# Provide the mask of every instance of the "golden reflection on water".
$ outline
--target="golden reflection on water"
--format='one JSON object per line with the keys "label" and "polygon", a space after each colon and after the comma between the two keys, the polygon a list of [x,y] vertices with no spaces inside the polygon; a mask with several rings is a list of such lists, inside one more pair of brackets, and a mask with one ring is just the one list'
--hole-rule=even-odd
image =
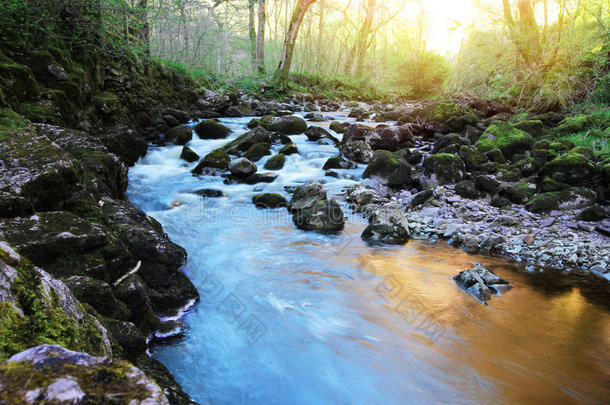
{"label": "golden reflection on water", "polygon": [[[355,259],[363,272],[362,279],[375,276],[383,282],[370,284],[385,300],[383,305],[388,315],[386,319],[370,317],[373,322],[382,323],[407,340],[433,347],[440,355],[434,359],[426,358],[427,362],[435,361],[449,375],[456,376],[461,386],[466,381],[472,386],[459,388],[481,393],[488,391],[489,399],[475,395],[479,400],[487,402],[548,403],[605,402],[610,400],[610,317],[608,312],[590,303],[575,289],[549,295],[529,284],[523,275],[510,270],[513,264],[501,259],[468,255],[460,250],[447,247],[443,242],[435,245],[419,241],[412,241],[405,247],[370,249],[364,251]],[[457,288],[452,278],[457,272],[471,267],[475,260],[493,269],[496,274],[510,281],[513,288],[493,297],[487,307]],[[403,326],[387,324],[390,319],[396,322],[397,316],[411,326],[409,334]],[[340,262],[343,256],[338,255],[335,259]]]}

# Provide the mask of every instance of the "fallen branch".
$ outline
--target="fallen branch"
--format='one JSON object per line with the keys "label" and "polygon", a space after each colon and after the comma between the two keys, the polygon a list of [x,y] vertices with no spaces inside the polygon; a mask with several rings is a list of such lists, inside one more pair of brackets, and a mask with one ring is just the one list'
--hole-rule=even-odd
{"label": "fallen branch", "polygon": [[123,281],[128,277],[136,273],[139,269],[141,265],[141,261],[138,261],[135,267],[130,271],[118,279],[113,285],[115,287],[116,287]]}

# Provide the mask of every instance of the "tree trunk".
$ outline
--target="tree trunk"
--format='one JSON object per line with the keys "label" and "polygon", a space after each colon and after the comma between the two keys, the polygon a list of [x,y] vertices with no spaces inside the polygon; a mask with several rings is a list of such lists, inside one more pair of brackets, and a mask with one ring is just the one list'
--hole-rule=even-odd
{"label": "tree trunk", "polygon": [[357,39],[356,54],[356,76],[361,77],[363,73],[364,57],[365,59],[366,52],[370,44],[369,37],[371,33],[372,24],[375,11],[376,0],[368,0],[365,12],[365,18],[362,25]]}
{"label": "tree trunk", "polygon": [[251,60],[251,64],[253,75],[256,71],[257,63],[257,50],[255,24],[255,13],[254,8],[255,0],[249,0],[248,3],[249,19],[249,23],[248,27],[250,47]]}
{"label": "tree trunk", "polygon": [[293,56],[295,44],[299,30],[301,24],[309,6],[315,2],[315,0],[297,0],[297,3],[293,11],[284,40],[280,61],[275,76],[281,80],[285,80],[288,76]]}
{"label": "tree trunk", "polygon": [[265,7],[265,0],[258,0],[258,29],[256,41],[256,63],[258,72],[261,76],[265,74],[265,59],[264,55],[265,33],[266,16]]}

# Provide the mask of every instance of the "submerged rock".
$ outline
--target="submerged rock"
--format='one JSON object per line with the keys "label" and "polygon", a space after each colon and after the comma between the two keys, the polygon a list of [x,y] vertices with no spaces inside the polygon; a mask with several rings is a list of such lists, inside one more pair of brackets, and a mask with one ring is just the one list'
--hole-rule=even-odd
{"label": "submerged rock", "polygon": [[377,242],[389,244],[405,244],[410,238],[410,233],[407,220],[403,212],[398,207],[390,206],[383,206],[373,212],[369,219],[369,224],[365,229],[361,235],[362,239],[371,242]]}
{"label": "submerged rock", "polygon": [[245,178],[257,172],[257,167],[251,161],[246,158],[239,158],[231,161],[229,165],[229,169],[232,175],[239,178]]}
{"label": "submerged rock", "polygon": [[275,193],[266,193],[262,194],[258,194],[252,197],[252,201],[256,207],[261,208],[274,208],[283,207],[287,205],[287,201],[282,195]]}
{"label": "submerged rock", "polygon": [[454,279],[458,285],[468,293],[483,302],[484,302],[490,299],[492,294],[498,294],[498,289],[493,285],[504,285],[509,284],[507,281],[501,278],[479,264],[475,262],[475,265],[472,269],[463,271],[454,276]]}

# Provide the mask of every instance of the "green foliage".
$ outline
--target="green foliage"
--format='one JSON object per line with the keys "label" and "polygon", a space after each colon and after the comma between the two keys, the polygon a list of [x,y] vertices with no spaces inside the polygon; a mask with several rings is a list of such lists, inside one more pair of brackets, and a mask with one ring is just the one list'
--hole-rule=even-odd
{"label": "green foliage", "polygon": [[431,96],[440,92],[443,88],[445,81],[448,77],[449,69],[446,59],[434,52],[426,51],[428,52],[418,53],[408,56],[404,62],[399,66],[398,73],[397,84],[401,87],[405,88],[404,93],[416,98],[423,98]]}

